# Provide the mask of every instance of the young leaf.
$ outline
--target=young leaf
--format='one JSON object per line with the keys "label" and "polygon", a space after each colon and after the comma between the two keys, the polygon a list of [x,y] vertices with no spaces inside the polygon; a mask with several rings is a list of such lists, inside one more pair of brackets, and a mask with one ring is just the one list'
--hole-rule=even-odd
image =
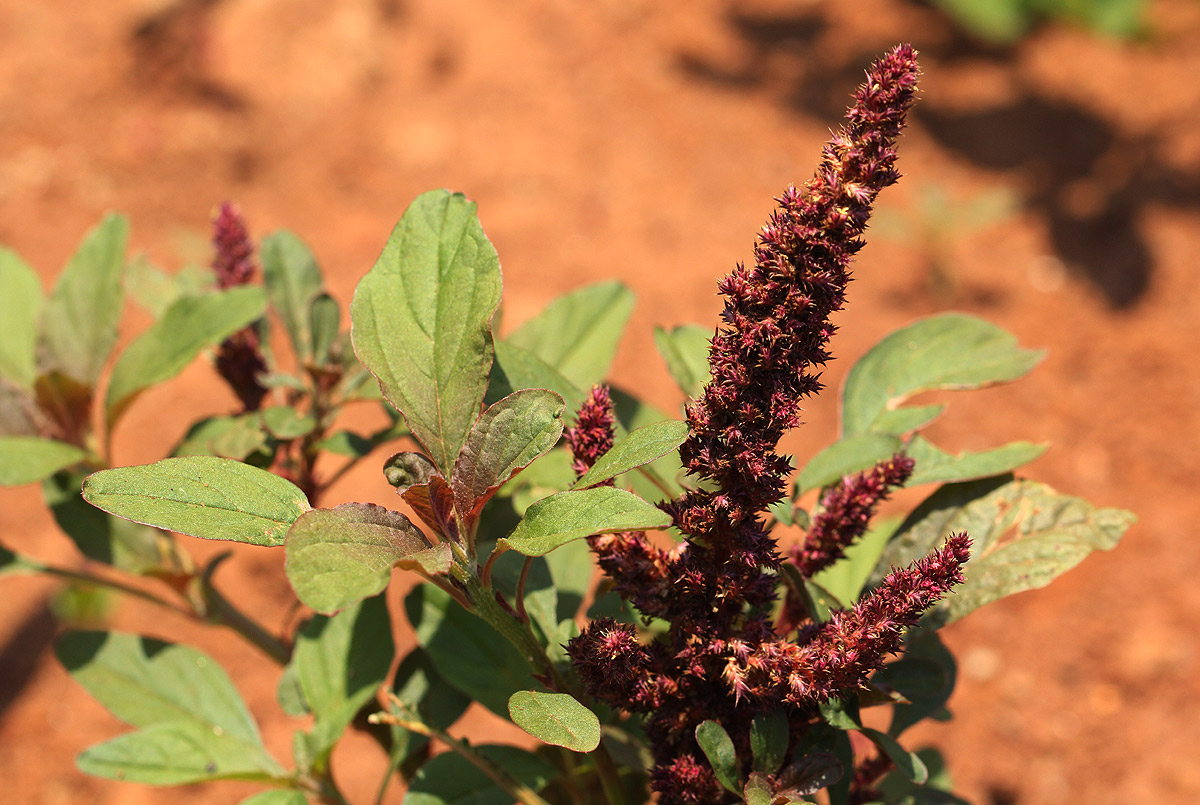
{"label": "young leaf", "polygon": [[292,232],[280,231],[267,236],[261,243],[260,254],[263,270],[263,282],[272,307],[282,321],[301,364],[311,359],[313,354],[313,340],[311,310],[314,299],[322,292],[322,277],[315,258],[305,243]]}
{"label": "young leaf", "polygon": [[406,516],[374,504],[348,503],[329,509],[311,510],[297,518],[287,533],[285,570],[288,579],[300,600],[318,612],[331,613],[382,591],[389,582],[392,568],[399,563],[407,563],[432,573],[447,572],[450,561],[449,545],[432,546]]}
{"label": "young leaf", "polygon": [[543,389],[526,389],[514,393],[495,403],[485,410],[470,432],[455,463],[451,484],[458,512],[466,521],[474,521],[482,507],[501,485],[556,444],[562,434],[564,405],[560,395]]}
{"label": "young leaf", "polygon": [[616,441],[575,484],[574,488],[579,489],[597,485],[627,471],[652,462],[679,447],[687,437],[688,427],[687,422],[676,420],[667,420],[637,428]]}
{"label": "young leaf", "polygon": [[206,456],[166,458],[153,464],[103,470],[88,477],[83,485],[83,498],[94,506],[123,518],[204,539],[228,540],[266,546],[282,545],[288,529],[296,518],[310,509],[306,497],[295,485],[269,472],[232,460]]}
{"label": "young leaf", "polygon": [[309,414],[303,413],[290,406],[284,405],[266,407],[261,413],[263,423],[273,436],[281,440],[287,440],[301,438],[313,431],[317,426],[315,419]]}
{"label": "young leaf", "polygon": [[15,486],[41,481],[60,470],[80,462],[86,455],[84,451],[73,445],[53,440],[29,436],[0,436],[0,486]]}
{"label": "young leaf", "polygon": [[905,484],[909,487],[936,482],[957,482],[989,477],[1013,471],[1042,455],[1049,445],[1018,441],[991,450],[953,455],[938,448],[919,435],[913,437],[905,447],[904,452],[916,462],[914,473]]}
{"label": "young leaf", "polygon": [[[511,805],[515,797],[498,785],[478,767],[455,752],[446,752],[436,756],[422,766],[411,781],[403,805]],[[539,790],[560,774],[557,770],[535,754],[513,746],[484,744],[473,748],[493,769],[533,790]]]}
{"label": "young leaf", "polygon": [[1014,336],[996,326],[977,318],[961,314],[946,314],[920,320],[887,336],[856,363],[847,376],[842,395],[843,434],[849,436],[870,430],[878,418],[917,393],[937,389],[970,389],[1013,380],[1027,374],[1042,358],[1045,350],[1027,350],[1018,347]]}
{"label": "young leaf", "polygon": [[600,724],[596,715],[570,695],[523,690],[515,693],[508,700],[508,710],[511,720],[524,731],[546,744],[560,746],[575,752],[589,753],[598,747],[601,735]]}
{"label": "young leaf", "polygon": [[696,398],[711,379],[708,357],[713,333],[712,329],[696,325],[682,325],[669,330],[657,326],[654,331],[654,338],[657,349],[667,365],[668,371],[679,387],[689,398]]}
{"label": "young leaf", "polygon": [[110,214],[87,235],[61,275],[41,315],[38,348],[39,374],[57,371],[85,385],[94,386],[116,340],[123,302],[122,279],[128,227],[126,218]]}
{"label": "young leaf", "polygon": [[14,252],[0,247],[0,288],[4,289],[0,296],[0,374],[23,388],[31,388],[36,375],[35,346],[38,319],[43,303],[42,289],[36,273]]}
{"label": "young leaf", "polygon": [[461,692],[504,718],[508,716],[507,702],[512,693],[526,688],[530,682],[530,666],[515,647],[480,618],[466,611],[442,590],[427,583],[415,588],[405,599],[405,610],[419,642],[442,677]]}
{"label": "young leaf", "polygon": [[158,784],[174,784],[232,776],[282,777],[285,773],[263,748],[258,729],[229,678],[215,661],[194,649],[126,633],[69,632],[59,639],[55,650],[60,661],[74,678],[117,717],[140,730],[85,751],[78,761],[81,770],[106,777]]}
{"label": "young leaf", "polygon": [[181,296],[167,309],[161,318],[123,351],[115,364],[106,395],[106,416],[110,428],[140,393],[151,386],[172,378],[185,368],[204,348],[217,344],[260,316],[265,309],[266,299],[261,289],[253,287],[239,287],[198,296]]}
{"label": "young leaf", "polygon": [[883,752],[891,759],[901,773],[910,780],[918,784],[923,784],[928,778],[928,771],[922,760],[915,754],[904,749],[891,736],[877,730],[865,727],[860,730],[868,738]]}
{"label": "young leaf", "polygon": [[351,307],[353,343],[359,358],[379,381],[386,397],[404,414],[405,421],[446,477],[478,415],[485,392],[493,353],[490,322],[501,295],[499,259],[475,217],[475,204],[459,194],[435,191],[418,196],[399,221],[376,264],[358,285]]}
{"label": "young leaf", "polygon": [[321,293],[314,298],[311,305],[311,317],[313,362],[318,366],[329,365],[331,358],[331,352],[338,341],[340,333],[341,317],[340,307],[335,299],[327,293]]}
{"label": "young leaf", "polygon": [[126,290],[136,303],[145,309],[156,319],[160,318],[171,305],[182,296],[198,296],[216,290],[216,276],[210,268],[191,265],[171,275],[154,266],[144,254],[134,256],[127,264],[125,272]]}
{"label": "young leaf", "polygon": [[636,495],[614,487],[597,487],[591,489],[562,492],[539,501],[531,506],[512,533],[498,541],[498,547],[510,548],[528,556],[541,556],[570,541],[601,533],[664,528],[672,523],[669,515]]}
{"label": "young leaf", "polygon": [[871,468],[879,462],[887,459],[902,451],[902,442],[898,437],[883,433],[863,433],[844,437],[815,455],[800,472],[795,481],[797,497],[807,491],[820,488],[838,482],[845,476]]}
{"label": "young leaf", "polygon": [[789,732],[787,716],[783,709],[777,708],[757,715],[752,721],[749,736],[753,759],[753,769],[768,774],[776,773],[786,756],[789,744]]}
{"label": "young leaf", "polygon": [[741,793],[739,782],[740,774],[738,761],[734,745],[726,730],[717,721],[707,720],[695,727],[695,735],[697,742],[707,758],[719,782],[728,790],[735,794]]}
{"label": "young leaf", "polygon": [[831,726],[839,730],[856,730],[861,729],[861,720],[857,700],[850,700],[834,697],[819,702],[819,709],[822,719]]}
{"label": "young leaf", "polygon": [[539,314],[525,323],[505,339],[507,343],[534,354],[579,388],[587,389],[603,380],[606,376],[634,304],[634,294],[624,285],[614,280],[580,288],[555,299]]}
{"label": "young leaf", "polygon": [[268,435],[264,432],[261,414],[256,411],[234,417],[224,416],[206,418],[194,424],[171,453],[176,457],[197,456],[215,456],[242,461],[267,445]]}
{"label": "young leaf", "polygon": [[765,774],[758,772],[751,773],[742,793],[745,805],[775,805],[775,796],[771,785]]}
{"label": "young leaf", "polygon": [[315,718],[310,747],[315,756],[332,748],[359,710],[374,699],[380,687],[386,682],[395,650],[386,602],[381,595],[350,606],[331,617],[316,614],[302,626],[297,637],[291,664],[294,668],[304,697]]}
{"label": "young leaf", "polygon": [[1082,561],[1092,550],[1111,550],[1136,518],[1126,510],[1097,508],[1081,498],[1061,495],[1042,483],[1001,477],[943,486],[910,514],[883,554],[876,576],[892,565],[901,566],[936,549],[950,533],[965,531],[972,537],[972,558],[964,570],[966,581],[925,616],[929,624],[939,626],[951,622],[992,601],[1019,592],[1040,588]]}

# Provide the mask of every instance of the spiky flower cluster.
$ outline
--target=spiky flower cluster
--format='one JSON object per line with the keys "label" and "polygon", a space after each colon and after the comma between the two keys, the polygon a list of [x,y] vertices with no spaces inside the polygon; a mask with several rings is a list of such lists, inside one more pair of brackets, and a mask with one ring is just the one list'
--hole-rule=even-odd
{"label": "spiky flower cluster", "polygon": [[[799,424],[802,399],[820,390],[819,369],[829,359],[830,315],[843,306],[850,262],[859,247],[875,195],[896,180],[894,145],[915,92],[917,69],[914,49],[901,45],[873,64],[843,127],[825,147],[817,174],[802,190],[789,187],[757,241],[754,267],[739,266],[719,284],[726,303],[710,352],[711,382],[686,410],[690,432],[680,451],[686,469],[706,484],[664,505],[687,540],[676,551],[657,549],[639,532],[591,538],[601,568],[641,613],[671,622],[667,639],[641,645],[633,628],[604,619],[593,622],[567,649],[591,694],[615,707],[645,714],[655,759],[651,783],[662,805],[737,801],[718,783],[695,743],[694,728],[708,718],[720,722],[733,739],[739,757],[748,758],[749,725],[755,715],[784,701],[792,707],[792,735],[802,735],[822,698],[855,689],[899,647],[903,631],[957,582],[970,551],[965,537],[955,537],[930,557],[894,573],[850,611],[837,613],[827,624],[807,626],[793,642],[776,636],[767,611],[774,600],[780,556],[761,519],[765,509],[782,498],[791,463],[775,451],[782,434]],[[832,556],[859,533],[886,488],[903,482],[911,468],[902,461],[842,490],[846,499],[828,499],[829,518],[810,539],[813,561]],[[588,399],[569,438],[580,473],[612,442],[608,394],[599,389]]]}
{"label": "spiky flower cluster", "polygon": [[[267,391],[260,381],[260,375],[268,370],[260,346],[260,335],[255,325],[251,324],[226,339],[217,350],[216,363],[217,371],[238,397],[246,411],[254,411],[260,407]],[[253,248],[242,214],[231,204],[227,202],[222,204],[213,223],[213,244],[215,253],[212,266],[219,288],[223,289],[248,284],[256,273],[252,258]]]}

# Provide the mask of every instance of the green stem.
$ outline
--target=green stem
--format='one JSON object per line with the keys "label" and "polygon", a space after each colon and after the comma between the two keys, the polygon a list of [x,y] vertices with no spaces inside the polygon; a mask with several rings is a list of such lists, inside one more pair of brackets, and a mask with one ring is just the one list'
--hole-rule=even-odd
{"label": "green stem", "polygon": [[[390,723],[419,734],[438,739],[481,771],[490,779],[524,805],[551,805],[532,789],[510,775],[500,767],[473,750],[469,745],[450,736],[440,729],[416,720],[407,719],[391,713],[377,713],[372,716],[372,720],[378,723]],[[393,704],[404,705],[393,697]]]}
{"label": "green stem", "polygon": [[208,606],[208,620],[212,623],[230,628],[237,632],[258,649],[280,665],[286,665],[290,660],[292,651],[290,645],[276,637],[255,621],[238,609],[206,580],[203,587],[205,599]]}
{"label": "green stem", "polygon": [[40,564],[34,565],[38,571],[47,575],[75,582],[111,589],[154,604],[184,616],[192,618],[196,618],[196,613],[190,609],[153,593],[123,582],[81,571],[73,571],[69,569]]}

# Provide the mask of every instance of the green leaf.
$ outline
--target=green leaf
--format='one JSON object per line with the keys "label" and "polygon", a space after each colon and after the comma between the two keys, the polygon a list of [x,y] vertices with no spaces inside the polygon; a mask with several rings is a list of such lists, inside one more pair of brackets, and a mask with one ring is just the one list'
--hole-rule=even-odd
{"label": "green leaf", "polygon": [[[671,451],[649,464],[637,468],[637,472],[627,476],[631,489],[644,498],[655,502],[680,495],[685,489],[678,480],[685,474],[678,451]],[[625,430],[631,431],[652,424],[673,419],[654,407],[618,388],[611,388],[611,392],[617,420],[616,435],[618,439]]]}
{"label": "green leaf", "polygon": [[264,310],[266,301],[262,290],[254,287],[239,287],[198,296],[182,296],[165,311],[162,317],[124,350],[115,364],[106,395],[107,421],[111,427],[140,393],[151,386],[166,381],[179,373],[205,348],[219,343],[260,316]]}
{"label": "green leaf", "polygon": [[938,389],[970,389],[1018,379],[1032,369],[1044,357],[1044,350],[1027,350],[1018,347],[1014,336],[1000,328],[980,319],[962,314],[946,314],[920,320],[887,336],[856,363],[847,376],[842,397],[843,434],[848,436],[869,431],[878,418],[917,393]]}
{"label": "green leaf", "polygon": [[376,446],[373,440],[351,431],[338,431],[317,442],[314,446],[320,450],[356,459],[366,456]]}
{"label": "green leaf", "polygon": [[110,215],[87,234],[58,281],[42,312],[38,348],[39,374],[57,371],[88,386],[94,386],[116,341],[123,304],[122,278],[129,223],[122,216]]}
{"label": "green leaf", "polygon": [[58,471],[82,461],[86,455],[81,449],[72,445],[54,440],[28,436],[0,436],[0,486],[16,486],[41,481]]}
{"label": "green leaf", "polygon": [[215,661],[195,649],[130,634],[80,631],[65,633],[55,647],[59,660],[72,676],[115,716],[140,730],[84,751],[77,762],[83,771],[101,776],[164,785],[235,776],[281,777],[285,773],[263,748],[258,729],[229,678]]}
{"label": "green leaf", "polygon": [[678,448],[687,437],[689,431],[687,422],[676,420],[667,420],[644,426],[632,431],[616,441],[575,484],[574,488],[579,489],[597,485],[637,467],[648,464]]}
{"label": "green leaf", "polygon": [[892,760],[898,770],[911,781],[920,784],[924,783],[928,778],[928,771],[922,760],[915,754],[904,749],[891,736],[877,730],[865,727],[860,730],[868,738],[885,754]]}
{"label": "green leaf", "polygon": [[574,541],[561,546],[544,556],[551,580],[551,588],[556,592],[556,605],[555,614],[558,621],[575,618],[591,584],[593,566],[590,549],[585,541]]}
{"label": "green leaf", "polygon": [[[901,690],[908,703],[895,705],[888,733],[897,738],[903,731],[943,708],[948,700],[956,684],[957,668],[953,654],[945,647],[936,631],[932,629],[919,628],[910,632],[906,640],[903,658],[892,665],[899,665],[906,662],[914,662],[938,668],[938,677],[942,682],[941,689],[932,690],[930,685],[924,690],[919,686],[910,684]],[[889,674],[888,665],[874,676],[883,675],[883,683],[887,683]]]}
{"label": "green leaf", "polygon": [[242,461],[267,445],[268,436],[264,431],[260,412],[254,411],[236,417],[224,416],[206,418],[193,425],[172,452],[176,457],[196,456],[215,456]]}
{"label": "green leaf", "polygon": [[843,438],[821,451],[810,460],[796,478],[796,497],[807,491],[836,483],[846,476],[868,469],[902,451],[902,442],[897,436],[881,433],[861,433]]}
{"label": "green leaf", "polygon": [[935,446],[920,436],[914,436],[904,448],[904,452],[915,461],[914,475],[905,483],[909,487],[929,483],[966,481],[989,477],[1013,471],[1041,456],[1048,449],[1048,444],[1036,444],[1023,441],[1013,442],[998,448],[970,453],[966,452],[952,455]]}
{"label": "green leaf", "polygon": [[826,752],[815,752],[806,754],[784,767],[776,776],[777,789],[774,795],[786,797],[791,801],[799,802],[804,797],[809,796],[839,781],[845,776],[843,764],[834,753]]}
{"label": "green leaf", "polygon": [[1040,588],[1082,561],[1092,550],[1111,550],[1136,518],[1126,510],[1097,508],[1080,498],[1062,495],[1042,483],[1001,477],[943,486],[911,513],[883,553],[876,576],[886,572],[885,567],[906,565],[938,548],[950,534],[965,531],[972,539],[972,557],[963,571],[967,579],[925,616],[927,624],[943,626],[992,601],[1019,592]]}
{"label": "green leaf", "polygon": [[498,547],[510,548],[528,556],[541,556],[570,541],[601,533],[664,528],[672,523],[669,515],[636,495],[613,487],[598,487],[590,489],[563,492],[543,499],[529,507],[524,517],[511,534],[498,541]]}
{"label": "green leaf", "polygon": [[310,748],[316,757],[331,749],[358,712],[375,698],[380,687],[386,682],[395,650],[386,602],[381,595],[349,606],[332,617],[317,615],[308,620],[298,632],[292,661],[304,698],[315,718]]}
{"label": "green leaf", "polygon": [[139,254],[128,262],[125,272],[126,289],[131,297],[157,320],[179,298],[185,296],[198,296],[216,290],[216,278],[212,269],[189,265],[173,275],[168,274],[153,265],[144,254]]}
{"label": "green leaf", "polygon": [[228,778],[264,781],[283,778],[286,772],[260,747],[249,747],[239,741],[229,740],[206,725],[190,721],[154,724],[86,749],[76,758],[76,766],[84,773],[108,779],[164,786],[188,784]]}
{"label": "green leaf", "polygon": [[563,747],[575,752],[588,753],[599,747],[601,732],[599,720],[593,712],[569,694],[551,693],[525,690],[514,693],[508,700],[508,711],[512,721],[530,735],[547,744]]}
{"label": "green leaf", "polygon": [[[313,299],[311,306],[313,362],[319,366],[329,365],[332,357],[331,353],[339,340],[341,321],[340,307],[335,299],[327,293],[321,293]],[[345,347],[350,352],[348,343]]]}
{"label": "green leaf", "polygon": [[659,327],[654,329],[654,338],[657,349],[667,365],[668,371],[679,387],[689,398],[697,398],[711,378],[708,358],[713,334],[712,329],[696,325],[682,325],[669,330]]}
{"label": "green leaf", "polygon": [[322,276],[316,260],[306,244],[292,232],[280,231],[264,237],[260,249],[264,285],[272,307],[283,323],[298,358],[302,364],[313,357],[312,304],[322,290]]}
{"label": "green leaf", "polygon": [[273,789],[256,794],[240,802],[239,805],[307,805],[307,799],[304,794],[299,791],[286,789]]}
{"label": "green leaf", "polygon": [[714,720],[705,720],[694,729],[697,742],[707,758],[719,782],[728,790],[735,794],[741,793],[739,765],[734,744],[724,727]]}
{"label": "green leaf", "polygon": [[471,430],[455,463],[451,484],[457,510],[468,525],[468,530],[484,505],[501,485],[549,450],[558,442],[563,430],[564,402],[558,394],[542,389],[526,389],[511,394],[487,408]]}
{"label": "green leaf", "polygon": [[759,714],[752,720],[749,737],[753,760],[753,767],[755,771],[772,774],[778,770],[786,756],[789,745],[789,727],[786,713],[783,709],[777,708]]}
{"label": "green leaf", "polygon": [[533,353],[581,389],[588,389],[605,379],[635,302],[634,294],[620,282],[608,281],[583,287],[555,299],[539,314],[525,323],[504,340],[511,345]]}
{"label": "green leaf", "polygon": [[[457,753],[447,752],[436,756],[422,766],[411,781],[402,805],[512,805],[513,796],[499,786],[481,770]],[[542,788],[559,774],[555,769],[535,754],[512,746],[500,745],[482,745],[472,748],[496,768],[535,791]]]}
{"label": "green leaf", "polygon": [[415,588],[405,599],[405,609],[418,641],[442,677],[461,692],[504,718],[508,715],[507,702],[512,693],[527,688],[530,681],[530,667],[517,649],[483,620],[465,610],[443,591],[427,583]]}
{"label": "green leaf", "polygon": [[303,717],[311,712],[298,678],[295,662],[291,662],[285,667],[276,687],[276,701],[287,715],[294,717]]}
{"label": "green leaf", "polygon": [[15,436],[36,436],[41,432],[45,422],[45,417],[31,393],[6,377],[0,376],[0,436],[10,435]]}
{"label": "green leaf", "polygon": [[43,303],[43,292],[37,275],[14,251],[0,247],[0,307],[0,375],[8,378],[23,388],[32,388],[36,373],[35,350],[38,319]]}
{"label": "green leaf", "polygon": [[127,572],[140,575],[162,570],[176,571],[184,565],[172,538],[161,530],[112,516],[86,503],[79,492],[86,474],[79,470],[70,470],[57,473],[44,481],[42,487],[43,497],[60,529],[69,536],[83,555],[90,559],[108,564]]}
{"label": "green leaf", "polygon": [[446,681],[439,673],[423,648],[415,647],[398,666],[393,681],[393,695],[421,717],[422,722],[443,729],[449,728],[460,718],[470,705],[471,700]]}
{"label": "green leaf", "polygon": [[841,731],[861,729],[861,721],[857,700],[848,700],[835,697],[831,697],[819,703],[819,709],[822,719],[831,726]]}
{"label": "green leaf", "polygon": [[489,396],[506,388],[510,391],[534,388],[547,389],[560,395],[564,400],[566,409],[573,417],[587,396],[585,392],[540,358],[533,353],[504,341],[495,341],[495,355],[500,377],[493,384],[495,391],[489,390]]}
{"label": "green leaf", "polygon": [[449,545],[443,544],[433,547],[405,515],[373,504],[349,503],[330,509],[314,509],[298,517],[287,533],[285,569],[288,579],[300,600],[318,612],[330,613],[380,592],[387,586],[394,566],[419,567],[429,572],[446,573],[450,563]]}
{"label": "green leaf", "polygon": [[309,414],[301,412],[290,406],[285,405],[269,406],[261,412],[262,422],[274,437],[281,440],[289,440],[301,438],[312,432],[317,426],[316,420]]}
{"label": "green leaf", "polygon": [[501,294],[499,259],[475,217],[475,204],[462,195],[435,190],[417,198],[398,222],[377,263],[358,285],[351,307],[353,343],[359,358],[378,379],[387,399],[404,414],[405,421],[446,477],[478,415],[485,394],[493,352],[490,323]]}
{"label": "green leaf", "polygon": [[908,406],[887,410],[877,416],[870,428],[870,432],[890,434],[900,436],[923,427],[941,414],[946,409],[944,403],[924,406]]}
{"label": "green leaf", "polygon": [[772,787],[765,774],[758,772],[750,773],[748,781],[742,792],[745,805],[774,805],[775,798]]}
{"label": "green leaf", "polygon": [[83,486],[83,498],[94,506],[126,519],[205,539],[228,540],[266,546],[281,546],[291,522],[310,509],[306,497],[295,485],[269,472],[232,460],[206,456],[167,458],[153,464],[103,470],[88,477]]}

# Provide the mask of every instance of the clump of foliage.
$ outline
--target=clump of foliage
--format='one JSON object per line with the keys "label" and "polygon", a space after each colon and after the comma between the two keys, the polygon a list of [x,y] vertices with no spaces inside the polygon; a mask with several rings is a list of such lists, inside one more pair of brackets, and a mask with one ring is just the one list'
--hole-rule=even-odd
{"label": "clump of foliage", "polygon": [[984,3],[973,0],[926,0],[938,8],[969,34],[995,45],[1010,45],[1029,35],[1038,25],[1048,22],[1075,25],[1097,35],[1128,40],[1145,32],[1149,0],[990,0]]}
{"label": "clump of foliage", "polygon": [[[40,483],[59,523],[89,561],[66,569],[0,547],[0,573],[43,572],[120,589],[151,602],[234,630],[280,663],[279,706],[309,723],[295,732],[290,768],[268,753],[232,682],[212,659],[187,647],[124,632],[67,631],[57,654],[75,678],[133,730],[81,753],[79,768],[102,777],[165,785],[224,779],[257,780],[270,789],[246,801],[258,804],[343,803],[330,752],[348,728],[368,729],[388,757],[379,800],[397,777],[407,785],[404,803],[735,803],[957,802],[935,750],[909,751],[900,740],[915,722],[945,715],[955,669],[937,629],[994,599],[1044,585],[1097,549],[1112,549],[1133,518],[1012,475],[1045,449],[1022,441],[979,452],[948,453],[920,434],[945,406],[907,404],[925,390],[976,388],[1024,376],[1042,357],[989,323],[956,313],[920,320],[887,337],[852,367],[841,395],[842,433],[798,471],[775,448],[800,421],[801,401],[821,390],[820,374],[876,194],[897,179],[895,144],[916,90],[916,53],[901,45],[874,64],[809,183],[786,191],[758,238],[752,266],[739,266],[718,285],[726,304],[719,327],[658,329],[655,342],[689,403],[678,421],[604,381],[633,299],[619,283],[591,285],[562,297],[502,340],[491,331],[501,292],[499,262],[466,197],[437,190],[414,200],[355,293],[346,334],[311,253],[290,233],[271,235],[260,246],[263,288],[256,287],[252,246],[237,211],[224,207],[216,220],[214,271],[170,276],[124,259],[125,223],[111,217],[89,236],[45,305],[32,272],[6,251],[2,352],[0,482]],[[170,378],[208,346],[243,410],[198,422],[168,458],[143,466],[109,468],[111,430],[143,389]],[[292,634],[272,634],[215,589],[216,561],[199,568],[171,533],[284,549],[290,587],[312,612]],[[412,516],[367,502],[318,506],[331,482],[378,445],[408,440],[383,469]],[[116,358],[97,417],[91,416],[96,385],[114,343],[124,279],[159,319]],[[475,745],[446,733],[473,701],[524,729],[540,746]],[[397,567],[422,579],[403,604],[419,646],[397,659],[384,591]],[[339,411],[356,400],[384,406],[395,425],[370,435],[336,429]],[[937,488],[907,516],[875,519],[876,508],[895,488],[925,485]],[[286,331],[295,360],[281,363],[269,338],[268,309]],[[864,725],[862,708],[890,710],[887,729]]]}

